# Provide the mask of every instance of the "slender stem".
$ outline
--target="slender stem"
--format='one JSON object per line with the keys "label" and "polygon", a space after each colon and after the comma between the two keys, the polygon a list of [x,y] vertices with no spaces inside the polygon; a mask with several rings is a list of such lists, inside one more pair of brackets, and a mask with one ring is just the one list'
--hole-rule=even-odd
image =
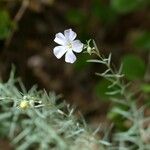
{"label": "slender stem", "polygon": [[[113,84],[115,81],[115,86],[116,84],[119,88],[120,86],[120,93],[123,97],[123,99],[129,108],[129,110],[132,116],[132,120],[133,124],[137,125],[137,132],[140,139],[140,141],[142,141],[140,133],[141,128],[139,123],[140,119],[140,114],[139,110],[138,110],[135,102],[133,100],[132,102],[133,96],[129,91],[127,88],[128,87],[126,83],[125,85],[124,82],[123,82],[121,77],[122,77],[121,75],[121,69],[119,69],[120,71],[116,72],[114,70],[111,66],[110,64],[111,58],[110,61],[109,58],[110,57],[106,58],[100,55],[100,53],[98,51],[97,47],[95,47],[96,51],[94,52],[98,57],[100,61],[104,62],[106,63],[102,63],[106,66],[107,69],[105,69],[110,71],[103,75],[104,78],[108,80]],[[146,76],[145,74],[145,79],[149,81],[150,80],[149,75],[150,72],[149,67]],[[140,148],[142,144],[144,143],[137,143],[137,144]],[[149,62],[148,66],[150,66],[150,54],[149,57]],[[106,76],[108,75],[113,75],[111,76]],[[116,76],[119,75],[120,75],[120,77]],[[110,62],[106,61],[106,60],[107,60]],[[107,74],[108,73],[110,74]]]}

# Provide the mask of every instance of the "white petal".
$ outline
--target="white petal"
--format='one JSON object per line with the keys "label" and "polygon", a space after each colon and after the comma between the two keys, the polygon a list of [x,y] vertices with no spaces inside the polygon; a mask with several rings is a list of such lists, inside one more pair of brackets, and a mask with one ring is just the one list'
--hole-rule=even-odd
{"label": "white petal", "polygon": [[68,63],[74,63],[76,61],[76,57],[72,51],[67,51],[67,53],[65,55],[65,61]]}
{"label": "white petal", "polygon": [[78,52],[76,53],[80,53],[83,49],[83,42],[82,44],[79,40],[75,40],[73,41],[72,42],[72,47],[73,51]]}
{"label": "white petal", "polygon": [[68,39],[70,41],[72,41],[76,38],[77,34],[73,31],[71,30],[73,29],[67,29],[69,30],[65,30],[64,33],[64,34],[67,40]]}
{"label": "white petal", "polygon": [[56,46],[53,50],[54,55],[59,59],[65,54],[67,50],[66,50],[64,46]]}
{"label": "white petal", "polygon": [[59,44],[61,45],[65,45],[66,41],[66,40],[65,36],[61,33],[60,32],[56,34],[55,37],[54,41]]}

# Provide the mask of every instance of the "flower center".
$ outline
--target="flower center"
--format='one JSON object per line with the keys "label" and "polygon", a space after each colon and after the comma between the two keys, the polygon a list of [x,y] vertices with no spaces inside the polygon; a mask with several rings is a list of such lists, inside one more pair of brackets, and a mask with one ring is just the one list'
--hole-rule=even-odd
{"label": "flower center", "polygon": [[68,49],[72,49],[72,44],[70,43],[68,43],[67,46]]}

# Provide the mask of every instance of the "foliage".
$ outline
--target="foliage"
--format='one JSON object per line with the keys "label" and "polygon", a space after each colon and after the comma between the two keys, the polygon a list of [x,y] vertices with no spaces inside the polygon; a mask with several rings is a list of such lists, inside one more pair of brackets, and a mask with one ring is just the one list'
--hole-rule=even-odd
{"label": "foliage", "polygon": [[[73,149],[71,150],[82,149],[103,149],[100,142],[108,146],[106,149],[132,150],[137,149],[144,150],[148,150],[150,146],[150,118],[146,114],[149,108],[150,90],[150,84],[144,78],[147,67],[149,71],[149,65],[145,62],[137,55],[125,55],[122,59],[122,64],[118,70],[114,67],[111,61],[111,54],[107,57],[103,56],[99,51],[95,43],[95,42],[88,41],[86,49],[90,55],[95,54],[99,57],[87,61],[103,65],[107,68],[103,73],[96,73],[96,75],[100,76],[100,80],[95,87],[95,92],[98,97],[107,101],[111,100],[112,106],[108,112],[107,116],[114,124],[110,139],[111,143],[106,141],[100,141],[87,126],[80,123],[75,116],[72,109],[65,103],[61,103],[58,96],[50,92],[49,94],[44,91],[38,91],[35,86],[28,91],[27,92],[20,80],[14,79],[13,72],[7,83],[0,83],[0,136],[4,138],[10,139],[13,146],[17,149],[34,149],[36,148],[44,150],[49,149]],[[88,11],[77,8],[68,8],[65,17],[71,25],[78,26],[80,32],[86,35],[90,32],[92,28],[99,29],[102,34],[100,37],[105,41],[105,37],[109,31],[116,31],[116,28],[123,28],[121,31],[125,29],[125,32],[130,32],[130,29],[133,30],[138,20],[133,21],[126,31],[127,25],[122,25],[126,19],[134,17],[133,15],[141,16],[135,13],[149,6],[148,0],[111,0],[107,2],[97,0],[93,0]],[[146,29],[147,24],[144,24],[144,26],[140,26],[140,31],[133,40],[130,46],[136,49],[145,50],[142,54],[147,55],[150,49],[150,32]],[[4,40],[10,36],[15,24],[11,19],[7,9],[0,10],[0,40]],[[81,70],[89,66],[89,65],[83,61],[89,57],[85,55],[81,55],[78,62],[75,65],[75,69]],[[32,10],[39,9],[42,3],[50,3],[50,1],[31,1],[28,7]],[[133,83],[130,82],[132,79]]]}
{"label": "foliage", "polygon": [[102,2],[98,0],[94,0],[92,6],[92,11],[95,16],[101,21],[105,24],[112,23],[114,23],[115,22],[117,18],[117,14],[113,9],[111,6],[112,5],[107,5],[102,3]]}
{"label": "foliage", "polygon": [[142,2],[143,1],[137,0],[111,0],[111,4],[114,9],[118,12],[121,13],[127,13],[131,12],[135,10],[141,6]]}
{"label": "foliage", "polygon": [[[93,134],[87,126],[83,126],[77,119],[73,114],[73,109],[70,108],[68,104],[59,102],[59,96],[57,96],[52,92],[48,94],[44,91],[38,91],[35,85],[27,92],[22,83],[19,79],[14,79],[14,74],[12,71],[10,78],[7,83],[0,83],[0,123],[1,121],[0,128],[0,136],[10,139],[13,146],[15,146],[17,150],[34,149],[39,149],[46,150],[50,149],[73,150],[77,150],[80,146],[80,149],[85,150],[83,149],[89,150],[93,147],[102,149],[100,142]],[[20,92],[15,84],[20,85],[21,90]]]}
{"label": "foliage", "polygon": [[148,50],[149,52],[150,48],[150,32],[148,31],[144,31],[146,32],[141,32],[135,37],[137,38],[135,38],[133,43],[136,48],[143,50]]}
{"label": "foliage", "polygon": [[[105,66],[106,70],[102,73],[97,73],[95,74],[104,78],[110,82],[108,86],[108,92],[105,94],[109,95],[109,99],[112,100],[113,106],[110,111],[108,115],[110,119],[112,119],[115,124],[116,130],[116,132],[113,132],[112,145],[109,149],[118,149],[133,150],[135,149],[148,150],[150,146],[150,127],[149,125],[150,121],[150,117],[146,116],[144,112],[148,109],[149,105],[138,106],[139,98],[136,94],[136,93],[140,91],[137,89],[133,91],[132,88],[132,84],[126,83],[124,79],[123,80],[124,75],[122,73],[123,69],[122,64],[119,69],[119,70],[114,69],[114,67],[112,67],[111,60],[111,55],[110,53],[108,57],[105,57],[101,54],[100,53],[97,47],[95,42],[93,40],[93,43],[94,47],[92,47],[92,51],[90,53],[87,51],[90,55],[95,53],[98,57],[98,59],[92,59],[87,61],[90,62],[101,64]],[[131,69],[142,69],[143,71],[143,63],[136,57],[129,57],[130,61],[126,61],[131,63],[130,64]],[[149,84],[145,84],[142,86],[142,90],[146,92],[146,93],[149,92]],[[136,64],[141,68],[138,68],[138,66],[132,66]],[[138,72],[135,72],[134,76],[136,76]]]}
{"label": "foliage", "polygon": [[3,39],[4,39],[10,36],[12,30],[15,26],[15,25],[12,20],[11,20],[9,15],[8,12],[9,11],[4,10],[0,10],[0,40]]}
{"label": "foliage", "polygon": [[123,67],[122,71],[126,78],[132,80],[136,80],[138,78],[143,78],[146,70],[145,62],[144,64],[143,60],[138,57],[134,55],[127,55],[125,56],[124,57],[122,61],[123,65]]}
{"label": "foliage", "polygon": [[84,22],[85,18],[84,13],[81,11],[76,9],[72,9],[67,12],[66,18],[69,22],[73,24],[77,24],[77,25]]}

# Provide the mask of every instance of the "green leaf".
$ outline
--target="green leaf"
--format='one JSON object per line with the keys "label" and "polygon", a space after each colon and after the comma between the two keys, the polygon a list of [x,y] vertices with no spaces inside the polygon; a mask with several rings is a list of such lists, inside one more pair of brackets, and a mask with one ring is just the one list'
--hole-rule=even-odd
{"label": "green leaf", "polygon": [[133,43],[135,47],[139,49],[150,50],[150,32],[143,32],[141,33],[135,38],[134,43]]}
{"label": "green leaf", "polygon": [[147,83],[141,85],[141,90],[145,93],[150,93],[150,84],[145,84]]}
{"label": "green leaf", "polygon": [[123,61],[123,68],[122,70],[124,75],[125,73],[126,78],[130,80],[138,79],[143,77],[146,69],[145,62],[144,64],[143,60],[138,57],[134,55],[127,55],[123,58],[122,63]]}
{"label": "green leaf", "polygon": [[92,6],[92,12],[97,18],[98,16],[98,20],[99,19],[104,23],[110,23],[114,22],[117,18],[117,14],[116,13],[112,8],[113,7],[106,5],[104,2],[104,5],[101,1],[97,0],[94,0]]}
{"label": "green leaf", "polygon": [[87,60],[91,57],[89,55],[84,53],[85,54],[81,54],[78,58],[78,62],[77,60],[76,63],[74,65],[75,69],[79,71],[84,69],[91,65],[91,63],[88,63],[84,60]]}
{"label": "green leaf", "polygon": [[85,16],[82,11],[75,9],[71,9],[73,10],[69,10],[66,15],[67,20],[71,23],[77,25],[81,24],[85,19]]}
{"label": "green leaf", "polygon": [[129,118],[130,118],[131,115],[128,113],[128,107],[127,107],[124,105],[117,105],[113,106],[108,112],[107,117],[108,118],[113,121],[113,122],[117,128],[118,129],[122,130],[122,131],[126,129],[125,125],[124,124],[125,119],[126,121],[126,117]]}
{"label": "green leaf", "polygon": [[[97,96],[101,99],[105,101],[106,100],[107,100],[111,97],[118,97],[119,95],[119,94],[115,92],[118,91],[118,88],[115,84],[113,87],[109,88],[109,87],[111,84],[111,82],[105,79],[103,79],[101,80],[96,84],[95,88],[95,92]],[[113,95],[110,94],[111,92],[112,94]]]}
{"label": "green leaf", "polygon": [[95,91],[97,96],[102,99],[104,100],[109,99],[107,98],[110,96],[106,95],[107,90],[108,92],[108,87],[110,84],[110,82],[104,79],[100,81],[99,81],[95,87]]}
{"label": "green leaf", "polygon": [[14,26],[14,24],[11,20],[9,15],[7,11],[3,10],[0,10],[0,40],[3,39],[7,38],[11,33],[12,29]]}
{"label": "green leaf", "polygon": [[111,5],[114,9],[115,10],[120,13],[129,13],[137,9],[140,5],[141,1],[139,0],[111,0]]}

